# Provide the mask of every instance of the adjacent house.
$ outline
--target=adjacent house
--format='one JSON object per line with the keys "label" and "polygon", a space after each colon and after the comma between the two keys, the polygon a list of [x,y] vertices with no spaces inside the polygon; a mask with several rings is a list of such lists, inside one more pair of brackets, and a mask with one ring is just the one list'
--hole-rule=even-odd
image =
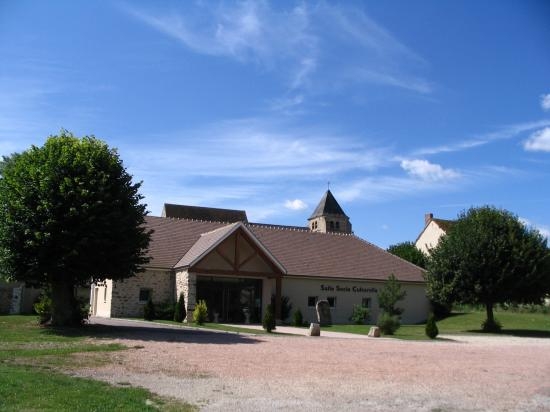
{"label": "adjacent house", "polygon": [[183,292],[188,315],[199,300],[206,300],[211,321],[228,322],[259,322],[268,304],[274,301],[277,320],[281,317],[281,296],[287,297],[294,310],[300,309],[306,320],[315,321],[315,303],[321,299],[328,301],[331,308],[333,323],[348,323],[355,304],[369,307],[372,321],[376,321],[379,313],[377,294],[390,274],[394,273],[408,294],[401,305],[404,309],[403,323],[415,323],[425,320],[429,309],[422,269],[352,234],[350,220],[329,190],[325,194],[308,220],[308,227],[249,223],[245,211],[166,204],[161,217],[146,216],[146,226],[153,231],[149,252],[151,260],[143,272],[123,281],[108,280],[92,285],[91,310],[93,315],[108,317],[142,316],[144,305],[150,297],[155,303],[172,302]]}
{"label": "adjacent house", "polygon": [[441,237],[447,233],[448,233],[455,221],[434,218],[433,213],[427,213],[425,216],[425,226],[415,242],[415,246],[420,250],[428,255],[430,254],[431,249],[436,247]]}

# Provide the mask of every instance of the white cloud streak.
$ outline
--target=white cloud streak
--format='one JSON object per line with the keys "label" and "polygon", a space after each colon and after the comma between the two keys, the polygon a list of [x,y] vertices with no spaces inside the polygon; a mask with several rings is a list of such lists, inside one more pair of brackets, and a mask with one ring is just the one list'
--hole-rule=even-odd
{"label": "white cloud streak", "polygon": [[550,227],[542,225],[538,225],[533,223],[529,220],[525,218],[520,217],[519,220],[526,226],[530,228],[533,228],[539,231],[542,236],[550,240]]}
{"label": "white cloud streak", "polygon": [[550,152],[550,126],[545,128],[537,131],[532,134],[528,139],[524,141],[523,146],[525,150],[530,151],[537,151]]}
{"label": "white cloud streak", "polygon": [[505,126],[496,131],[479,135],[470,139],[466,139],[452,144],[422,148],[417,150],[412,153],[413,156],[433,155],[441,153],[459,152],[488,144],[496,141],[509,139],[518,137],[523,133],[531,131],[546,126],[550,126],[550,120],[542,120],[534,122],[528,122]]}
{"label": "white cloud streak", "polygon": [[541,95],[540,100],[541,108],[545,111],[550,111],[550,92],[549,94],[545,94]]}
{"label": "white cloud streak", "polygon": [[[418,69],[424,70],[428,63],[393,36],[389,31],[374,21],[360,8],[328,4],[324,2],[305,4],[291,8],[272,8],[268,2],[244,2],[229,6],[207,2],[192,8],[188,3],[183,10],[169,12],[138,8],[131,3],[122,8],[127,14],[157,31],[174,39],[195,53],[231,58],[245,64],[253,63],[274,72],[285,73],[288,91],[332,92],[336,89],[361,84],[373,84],[395,87],[424,94],[432,93],[433,85],[422,77],[411,74]],[[347,59],[342,61],[341,54],[335,51],[347,50]]]}

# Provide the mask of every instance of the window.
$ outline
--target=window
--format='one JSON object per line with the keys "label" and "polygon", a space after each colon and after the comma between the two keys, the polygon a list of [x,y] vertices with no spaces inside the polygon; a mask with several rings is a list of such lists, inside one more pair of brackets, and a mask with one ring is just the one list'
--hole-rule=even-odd
{"label": "window", "polygon": [[361,306],[365,308],[370,308],[371,306],[371,298],[365,297],[361,299],[363,300],[362,301]]}
{"label": "window", "polygon": [[317,296],[309,296],[308,299],[308,307],[315,307],[317,302],[318,298]]}
{"label": "window", "polygon": [[105,283],[104,290],[104,303],[108,302],[107,301],[107,286]]}
{"label": "window", "polygon": [[334,221],[330,221],[330,230],[334,230]]}
{"label": "window", "polygon": [[152,290],[150,289],[141,288],[139,292],[139,301],[140,303],[144,303],[148,301],[151,298],[152,294]]}
{"label": "window", "polygon": [[328,301],[330,307],[333,308],[336,306],[336,297],[327,297],[327,301]]}
{"label": "window", "polygon": [[338,222],[335,222],[336,229],[337,231],[340,230],[340,222],[336,221]]}

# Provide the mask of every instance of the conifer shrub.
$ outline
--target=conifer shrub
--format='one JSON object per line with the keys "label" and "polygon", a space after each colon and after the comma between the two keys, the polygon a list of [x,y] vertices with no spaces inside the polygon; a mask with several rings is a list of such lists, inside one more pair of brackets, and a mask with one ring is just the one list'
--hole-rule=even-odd
{"label": "conifer shrub", "polygon": [[208,319],[208,310],[206,302],[203,300],[199,300],[199,301],[195,306],[193,313],[193,322],[196,324],[201,325],[205,323]]}
{"label": "conifer shrub", "polygon": [[183,322],[186,316],[186,312],[184,294],[180,292],[179,298],[175,306],[173,320],[176,322]]}
{"label": "conifer shrub", "polygon": [[263,328],[264,329],[269,333],[276,328],[275,317],[273,312],[273,308],[271,304],[268,304],[264,315],[262,324]]}
{"label": "conifer shrub", "polygon": [[387,335],[393,335],[400,326],[400,321],[398,315],[391,315],[385,312],[380,315],[378,320],[377,325],[382,333],[382,334]]}
{"label": "conifer shrub", "polygon": [[299,308],[293,314],[292,325],[298,327],[303,326],[303,316]]}
{"label": "conifer shrub", "polygon": [[361,325],[365,323],[368,320],[369,316],[369,309],[361,305],[354,305],[353,307],[353,311],[351,316],[350,319],[354,324]]}
{"label": "conifer shrub", "polygon": [[155,319],[155,307],[152,301],[151,297],[150,296],[147,302],[144,307],[144,319],[150,321]]}
{"label": "conifer shrub", "polygon": [[425,328],[425,334],[431,339],[435,339],[439,333],[435,318],[435,316],[432,312],[428,318]]}
{"label": "conifer shrub", "polygon": [[47,295],[41,295],[38,300],[33,306],[34,310],[39,318],[39,323],[42,325],[46,323],[51,319],[52,309],[52,302],[51,298]]}

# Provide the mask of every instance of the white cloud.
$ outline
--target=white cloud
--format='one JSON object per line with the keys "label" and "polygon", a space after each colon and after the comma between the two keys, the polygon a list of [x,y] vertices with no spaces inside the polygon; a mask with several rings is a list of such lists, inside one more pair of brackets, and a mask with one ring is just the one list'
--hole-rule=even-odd
{"label": "white cloud", "polygon": [[[323,2],[304,4],[293,8],[271,7],[269,2],[246,2],[228,5],[224,3],[200,2],[193,6],[187,3],[184,9],[169,12],[140,8],[130,4],[122,8],[126,13],[154,29],[178,41],[187,48],[197,53],[232,58],[240,62],[256,64],[267,70],[282,74],[285,78],[287,91],[305,90],[319,92],[331,92],[344,87],[348,88],[358,84],[375,84],[402,88],[424,94],[432,92],[433,86],[420,76],[411,74],[418,69],[424,70],[428,63],[397,39],[391,33],[368,16],[362,8],[330,4]],[[341,51],[345,51],[346,58],[342,59]]]}
{"label": "white cloud", "polygon": [[528,139],[524,141],[523,146],[525,150],[530,151],[539,151],[550,152],[550,126],[543,129],[535,132],[528,138]]}
{"label": "white cloud", "polygon": [[545,111],[549,111],[550,109],[550,92],[549,94],[545,94],[541,95],[540,104],[541,104],[541,108]]}
{"label": "white cloud", "polygon": [[308,206],[305,202],[299,199],[294,199],[296,200],[287,200],[285,203],[285,207],[288,209],[297,211],[306,209]]}
{"label": "white cloud", "polygon": [[493,132],[486,133],[481,135],[452,144],[433,147],[420,148],[412,153],[416,156],[431,155],[442,153],[457,152],[485,145],[495,141],[509,139],[517,137],[523,133],[537,129],[541,127],[550,126],[550,120],[541,120],[534,122],[529,122],[510,125],[505,126]]}
{"label": "white cloud", "polygon": [[415,159],[413,160],[402,160],[400,166],[410,175],[425,181],[433,181],[431,182],[453,179],[459,177],[459,173],[451,169],[445,169],[440,165],[431,163],[426,160]]}

